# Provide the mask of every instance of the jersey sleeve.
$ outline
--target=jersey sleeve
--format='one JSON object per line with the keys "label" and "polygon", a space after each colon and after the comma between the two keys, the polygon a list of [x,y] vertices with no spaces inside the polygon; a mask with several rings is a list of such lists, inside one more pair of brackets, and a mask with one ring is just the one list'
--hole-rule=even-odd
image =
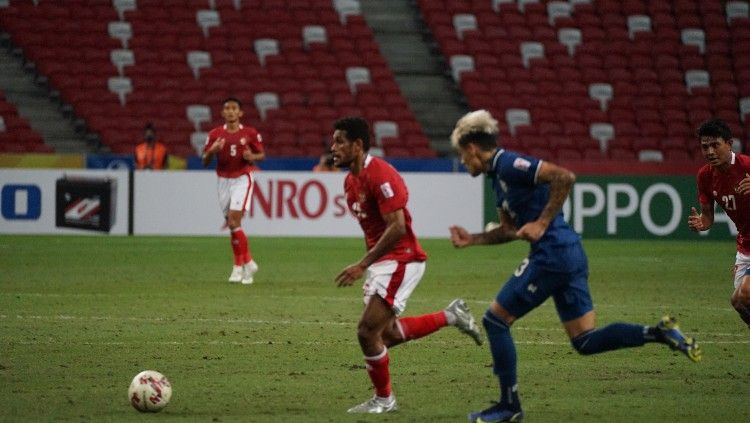
{"label": "jersey sleeve", "polygon": [[216,140],[216,135],[214,131],[211,131],[207,136],[206,140],[204,144],[203,150],[204,154],[211,146]]}
{"label": "jersey sleeve", "polygon": [[498,164],[499,169],[496,170],[500,176],[502,180],[511,185],[521,185],[532,186],[536,184],[536,177],[541,160],[531,157],[518,155],[518,154],[506,151]]}
{"label": "jersey sleeve", "polygon": [[370,190],[377,200],[378,207],[381,215],[384,215],[406,207],[408,196],[408,192],[405,183],[399,174],[392,168],[388,166],[380,166],[378,170],[371,175],[369,182]]}
{"label": "jersey sleeve", "polygon": [[261,135],[258,131],[254,129],[250,129],[249,140],[249,146],[251,150],[255,153],[260,153],[264,152],[264,148],[263,139]]}

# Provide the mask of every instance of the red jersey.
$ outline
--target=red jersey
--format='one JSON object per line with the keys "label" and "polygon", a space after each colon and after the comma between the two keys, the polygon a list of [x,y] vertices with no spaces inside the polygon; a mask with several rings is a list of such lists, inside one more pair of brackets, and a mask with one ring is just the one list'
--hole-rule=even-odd
{"label": "red jersey", "polygon": [[701,204],[713,207],[714,201],[718,203],[735,224],[738,231],[737,240],[737,250],[744,254],[750,254],[750,194],[741,195],[736,192],[736,188],[739,182],[750,174],[750,156],[732,153],[729,170],[725,173],[720,172],[709,165],[705,165],[699,170],[697,178],[699,200]]}
{"label": "red jersey", "polygon": [[359,175],[354,176],[351,172],[347,174],[344,185],[347,203],[350,210],[358,220],[365,234],[365,239],[368,250],[372,248],[384,233],[386,226],[383,215],[402,209],[405,215],[406,231],[404,235],[391,250],[376,261],[393,260],[401,262],[425,261],[427,256],[416,238],[411,225],[412,219],[406,206],[408,199],[408,190],[401,176],[391,165],[381,159],[368,155],[365,159],[364,166]]}
{"label": "red jersey", "polygon": [[209,132],[207,140],[204,146],[204,152],[208,150],[212,144],[220,139],[224,139],[225,143],[223,147],[217,154],[218,162],[216,171],[219,176],[229,178],[235,178],[257,169],[252,162],[248,161],[243,158],[243,151],[249,148],[254,153],[259,153],[264,151],[261,135],[252,127],[240,125],[236,132],[229,132],[225,125],[220,127],[215,128]]}

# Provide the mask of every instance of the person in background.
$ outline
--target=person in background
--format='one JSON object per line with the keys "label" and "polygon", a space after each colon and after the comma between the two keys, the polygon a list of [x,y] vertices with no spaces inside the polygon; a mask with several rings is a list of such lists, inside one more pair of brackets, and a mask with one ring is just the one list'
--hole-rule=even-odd
{"label": "person in background", "polygon": [[163,170],[167,165],[168,156],[166,146],[156,138],[156,132],[152,123],[148,123],[144,130],[144,141],[136,145],[135,150],[135,161],[136,169]]}
{"label": "person in background", "polygon": [[243,125],[240,121],[243,115],[242,104],[238,98],[228,97],[222,104],[221,114],[225,121],[224,125],[213,129],[209,132],[202,157],[202,163],[206,168],[215,156],[219,157],[216,170],[218,177],[217,187],[220,206],[224,215],[230,232],[232,249],[234,256],[234,265],[228,280],[232,283],[252,284],[258,267],[251,254],[247,238],[241,225],[242,218],[248,209],[254,186],[253,172],[257,169],[254,162],[261,161],[265,158],[263,139],[255,128]]}
{"label": "person in background", "polygon": [[319,163],[314,166],[312,170],[314,172],[337,172],[340,170],[334,164],[332,153],[329,151],[322,153],[320,157]]}
{"label": "person in background", "polygon": [[734,290],[729,301],[746,325],[750,328],[750,156],[733,152],[731,131],[725,121],[713,119],[703,123],[698,130],[697,134],[703,156],[707,163],[697,173],[698,197],[701,209],[700,215],[694,206],[688,219],[688,227],[696,232],[709,230],[714,222],[714,204],[718,204],[736,225],[738,233],[736,237],[736,254],[734,270]]}

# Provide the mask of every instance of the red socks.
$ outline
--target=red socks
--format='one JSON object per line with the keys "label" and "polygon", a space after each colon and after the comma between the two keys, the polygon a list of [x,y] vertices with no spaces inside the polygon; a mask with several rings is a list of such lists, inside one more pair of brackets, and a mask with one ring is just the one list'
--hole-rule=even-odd
{"label": "red socks", "polygon": [[231,231],[231,241],[234,257],[234,264],[238,266],[244,265],[252,260],[252,257],[249,250],[247,238],[242,228],[240,227]]}
{"label": "red socks", "polygon": [[444,311],[432,313],[420,316],[408,317],[404,317],[397,320],[398,327],[399,327],[405,341],[421,338],[434,332],[447,325],[447,320]]}
{"label": "red socks", "polygon": [[[448,325],[446,316],[444,311],[437,312],[413,317],[404,317],[397,320],[397,324],[402,334],[404,341],[420,338],[430,334]],[[368,374],[375,388],[377,397],[389,397],[392,393],[389,369],[389,361],[388,350],[384,346],[384,350],[376,356],[370,357],[365,357],[366,366]]]}
{"label": "red socks", "polygon": [[389,361],[388,350],[384,347],[383,352],[373,357],[365,357],[366,368],[369,376],[375,388],[377,396],[385,398],[390,396],[392,391],[391,386],[389,368]]}

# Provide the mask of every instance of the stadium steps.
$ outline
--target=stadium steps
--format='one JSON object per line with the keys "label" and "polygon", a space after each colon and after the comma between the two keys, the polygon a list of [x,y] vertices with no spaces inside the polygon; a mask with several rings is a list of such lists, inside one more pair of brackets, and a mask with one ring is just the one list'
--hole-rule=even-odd
{"label": "stadium steps", "polygon": [[443,74],[443,65],[440,57],[431,46],[431,41],[424,38],[422,25],[415,4],[401,0],[384,0],[382,1],[361,1],[362,13],[373,32],[382,54],[386,59],[403,94],[407,99],[426,135],[430,138],[432,147],[442,155],[452,155],[449,142],[449,136],[456,120],[468,110],[461,102],[461,96],[450,78]]}
{"label": "stadium steps", "polygon": [[4,91],[7,100],[15,105],[19,114],[27,120],[32,128],[44,138],[45,142],[58,153],[80,153],[90,151],[83,136],[76,132],[73,122],[63,114],[58,103],[50,99],[48,90],[35,82],[36,74],[26,66],[22,56],[13,54],[11,49],[0,48],[0,90]]}

